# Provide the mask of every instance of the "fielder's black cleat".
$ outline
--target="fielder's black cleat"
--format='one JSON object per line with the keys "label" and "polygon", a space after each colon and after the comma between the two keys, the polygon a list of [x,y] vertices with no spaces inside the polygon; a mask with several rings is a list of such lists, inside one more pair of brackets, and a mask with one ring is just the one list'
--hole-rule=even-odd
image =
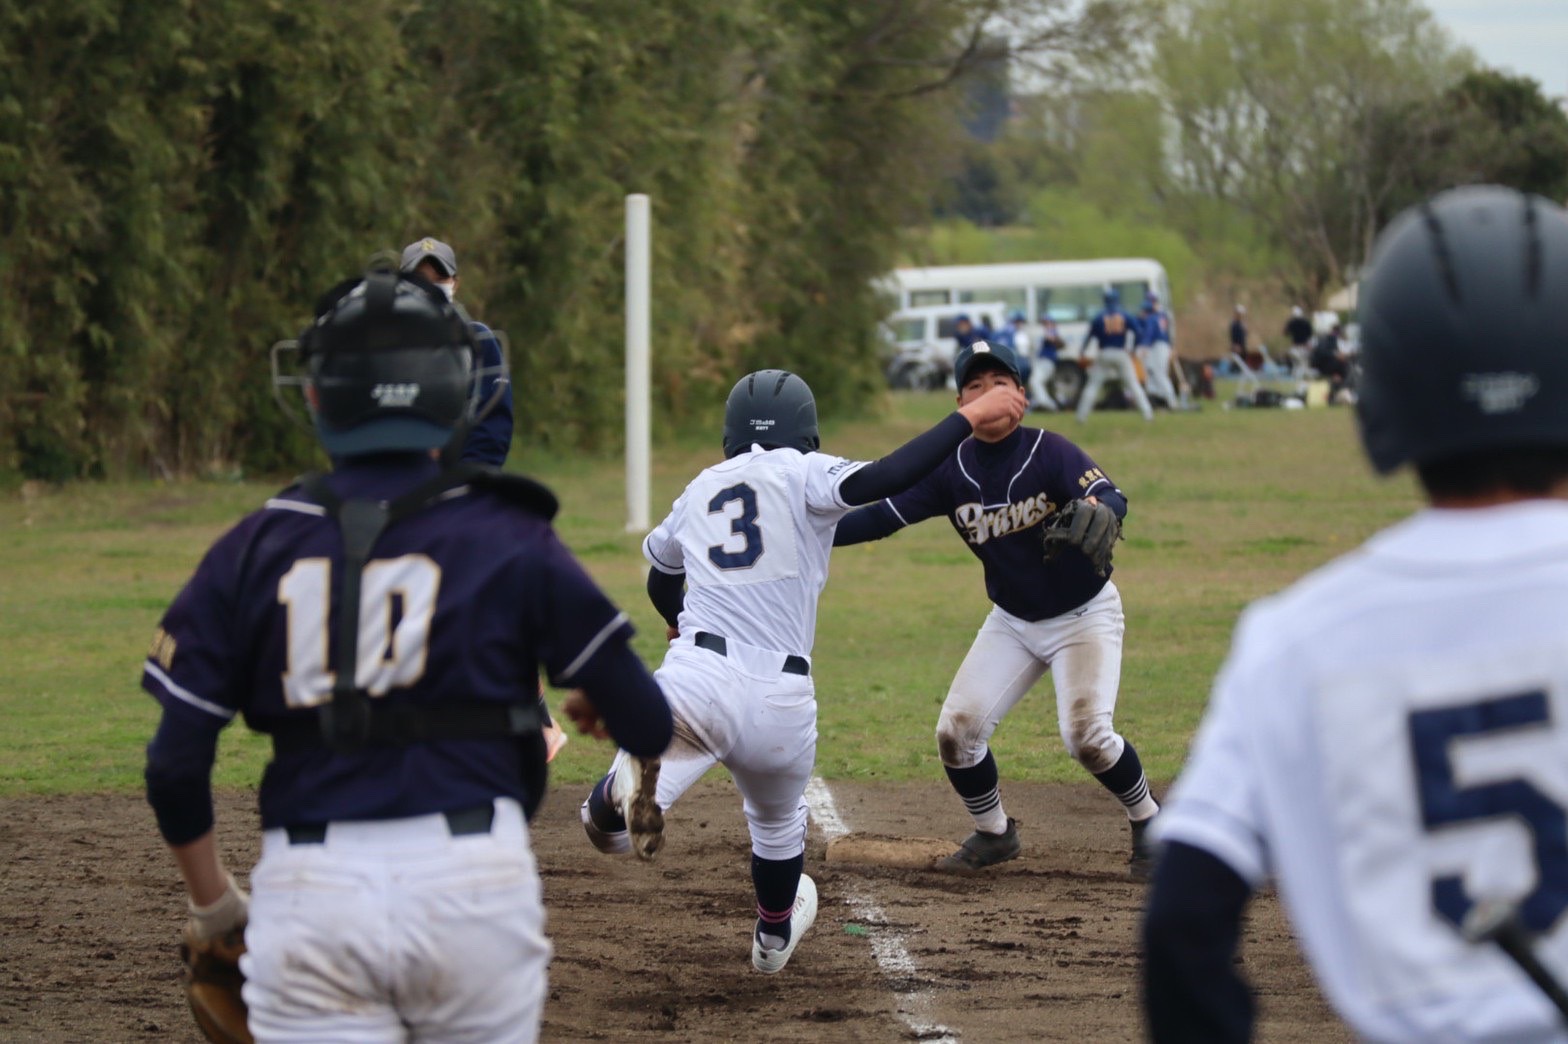
{"label": "fielder's black cleat", "polygon": [[954,854],[938,859],[933,865],[933,869],[946,872],[964,873],[977,870],[1016,858],[1021,854],[1021,845],[1018,835],[1016,821],[1009,816],[1005,832],[998,834],[976,831],[969,836]]}
{"label": "fielder's black cleat", "polygon": [[1135,881],[1148,881],[1152,875],[1155,861],[1155,847],[1152,841],[1147,838],[1147,830],[1154,817],[1138,821],[1130,821],[1132,836],[1132,851],[1129,861],[1129,874]]}

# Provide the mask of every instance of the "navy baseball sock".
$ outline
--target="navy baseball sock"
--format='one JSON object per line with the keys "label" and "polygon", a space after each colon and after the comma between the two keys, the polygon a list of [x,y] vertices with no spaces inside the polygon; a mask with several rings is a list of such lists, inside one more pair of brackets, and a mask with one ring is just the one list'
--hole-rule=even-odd
{"label": "navy baseball sock", "polygon": [[944,765],[944,769],[954,789],[963,801],[979,830],[995,834],[1004,833],[1007,828],[1006,816],[1001,804],[999,789],[999,771],[992,752],[988,749],[980,762],[968,768],[955,768]]}
{"label": "navy baseball sock", "polygon": [[791,934],[791,917],[804,863],[804,853],[790,859],[782,860],[768,860],[752,854],[751,873],[757,900],[758,918],[756,932],[764,947],[775,950],[782,949],[789,941]]}
{"label": "navy baseball sock", "polygon": [[1108,770],[1094,774],[1096,779],[1116,796],[1127,810],[1129,818],[1135,820],[1144,820],[1154,815],[1159,807],[1152,797],[1147,779],[1136,751],[1131,743],[1124,741],[1124,751],[1115,764]]}
{"label": "navy baseball sock", "polygon": [[627,830],[625,819],[609,800],[610,775],[605,775],[593,788],[589,796],[588,804],[589,816],[595,827],[606,833],[617,833]]}

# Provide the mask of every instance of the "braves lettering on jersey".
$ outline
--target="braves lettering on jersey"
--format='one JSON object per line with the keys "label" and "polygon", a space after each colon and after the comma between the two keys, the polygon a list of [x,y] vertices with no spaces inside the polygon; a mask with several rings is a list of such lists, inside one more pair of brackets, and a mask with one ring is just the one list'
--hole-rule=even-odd
{"label": "braves lettering on jersey", "polygon": [[1208,852],[1254,888],[1272,876],[1327,997],[1363,1039],[1396,1041],[1562,1041],[1568,1037],[1554,1008],[1498,949],[1465,942],[1459,925],[1480,900],[1514,901],[1546,964],[1560,979],[1568,974],[1568,708],[1568,649],[1562,629],[1568,614],[1568,504],[1536,501],[1467,511],[1426,511],[1376,536],[1362,548],[1245,612],[1189,761],[1155,830],[1161,838]]}
{"label": "braves lettering on jersey", "polygon": [[[425,702],[447,695],[498,701],[534,701],[540,666],[556,685],[567,685],[603,650],[622,647],[632,632],[627,618],[593,584],[543,519],[490,495],[464,490],[395,524],[380,539],[363,575],[358,682],[369,694]],[[167,708],[192,718],[194,729],[214,733],[239,713],[261,730],[291,713],[328,702],[334,677],[329,658],[337,613],[332,596],[342,565],[341,536],[325,509],[290,492],[270,501],[218,541],[165,615],[144,671],[143,686]],[[430,742],[347,754],[324,749],[284,756],[268,766],[260,788],[262,826],[400,817],[469,806],[502,796],[523,800],[520,745],[511,740]],[[388,498],[435,472],[433,461],[423,469],[383,468],[357,463],[333,475],[340,496]]]}
{"label": "braves lettering on jersey", "polygon": [[908,490],[869,509],[885,513],[884,532],[944,514],[984,567],[987,594],[994,603],[1022,620],[1037,621],[1072,611],[1092,599],[1106,583],[1082,556],[1062,556],[1049,563],[1042,562],[1039,526],[1070,500],[1095,495],[1124,516],[1127,501],[1093,460],[1072,442],[1054,433],[1021,427],[995,445],[969,439],[932,474]]}
{"label": "braves lettering on jersey", "polygon": [[678,625],[683,635],[696,630],[715,631],[752,646],[809,656],[814,640],[818,598],[826,582],[835,524],[851,508],[839,497],[838,485],[865,464],[818,452],[803,454],[791,449],[746,452],[706,469],[690,483],[665,519],[644,539],[644,554],[653,567],[663,572],[687,574],[687,594]]}
{"label": "braves lettering on jersey", "polygon": [[1080,552],[1045,559],[1041,527],[1070,501],[1093,497],[1123,518],[1126,499],[1087,453],[1055,433],[1020,427],[995,443],[966,439],[940,467],[910,489],[845,518],[835,539],[841,545],[884,537],[905,525],[942,514],[983,565],[987,592],[994,604],[951,683],[936,727],[938,753],[950,782],[977,828],[956,853],[937,862],[936,869],[965,873],[1018,857],[1022,850],[1016,823],[1006,816],[1000,792],[1000,769],[988,743],[998,725],[1048,670],[1054,677],[1060,733],[1066,750],[1120,802],[1133,826],[1133,873],[1146,873],[1147,853],[1140,839],[1147,822],[1158,810],[1134,747],[1113,726],[1125,625],[1119,592]]}

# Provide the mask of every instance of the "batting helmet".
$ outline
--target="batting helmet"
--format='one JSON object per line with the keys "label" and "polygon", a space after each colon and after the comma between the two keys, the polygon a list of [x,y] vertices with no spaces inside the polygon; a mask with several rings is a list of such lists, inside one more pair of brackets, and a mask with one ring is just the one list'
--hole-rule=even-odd
{"label": "batting helmet", "polygon": [[1103,292],[1103,304],[1106,309],[1114,309],[1120,306],[1121,298],[1119,290],[1113,287],[1107,286]]}
{"label": "batting helmet", "polygon": [[1363,344],[1357,411],[1363,444],[1374,467],[1385,474],[1408,462],[1420,464],[1490,448],[1568,447],[1568,346],[1563,343],[1561,303],[1550,288],[1568,285],[1568,212],[1544,199],[1497,186],[1474,186],[1447,191],[1399,215],[1377,239],[1361,286],[1359,314]]}
{"label": "batting helmet", "polygon": [[754,372],[742,378],[731,391],[726,404],[723,446],[726,459],[748,451],[753,443],[769,448],[791,448],[804,453],[816,450],[820,445],[816,407],[813,394],[803,379],[789,371],[769,369]]}
{"label": "batting helmet", "polygon": [[419,279],[375,269],[360,279],[347,281],[321,300],[316,321],[300,336],[299,347],[314,393],[312,412],[318,436],[329,454],[339,457],[394,451],[422,451],[444,447],[470,416],[477,393],[474,372],[475,343],[469,324],[438,290]]}

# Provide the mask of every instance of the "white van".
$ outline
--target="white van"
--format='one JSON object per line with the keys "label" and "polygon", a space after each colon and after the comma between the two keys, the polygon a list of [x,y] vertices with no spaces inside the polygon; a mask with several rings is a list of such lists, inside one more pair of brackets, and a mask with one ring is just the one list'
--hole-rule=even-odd
{"label": "white van", "polygon": [[951,385],[953,364],[957,351],[956,322],[959,315],[966,315],[977,329],[987,324],[994,330],[1002,329],[1010,313],[1002,302],[974,302],[961,305],[935,305],[901,309],[882,321],[880,333],[889,348],[886,363],[886,373],[889,386],[895,389],[933,389]]}
{"label": "white van", "polygon": [[1001,303],[1006,314],[1023,311],[1037,340],[1040,319],[1047,315],[1054,320],[1065,343],[1052,384],[1052,395],[1065,407],[1075,402],[1083,382],[1083,371],[1076,363],[1091,319],[1101,308],[1106,287],[1119,290],[1124,308],[1136,314],[1148,292],[1157,292],[1169,313],[1171,304],[1168,277],[1160,262],[1146,258],[988,264],[896,269],[876,285],[889,299],[895,315],[940,308],[957,313],[991,303]]}

